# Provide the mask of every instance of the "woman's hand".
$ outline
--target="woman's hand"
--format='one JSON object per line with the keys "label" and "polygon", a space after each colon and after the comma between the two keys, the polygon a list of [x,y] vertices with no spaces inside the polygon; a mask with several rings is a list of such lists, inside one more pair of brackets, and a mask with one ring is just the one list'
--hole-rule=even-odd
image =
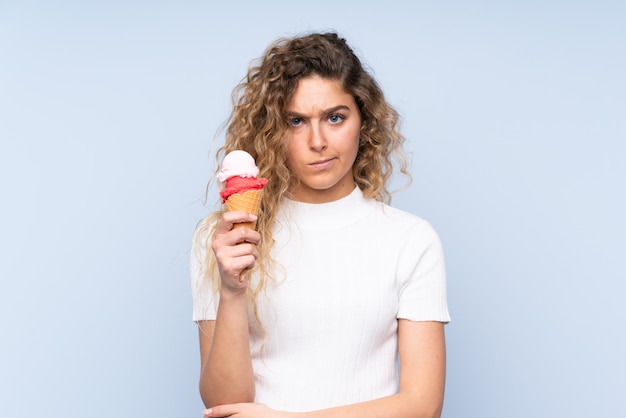
{"label": "woman's hand", "polygon": [[245,292],[247,285],[247,280],[240,281],[240,276],[244,270],[248,269],[253,267],[259,255],[256,246],[260,241],[260,234],[255,230],[248,228],[242,228],[232,229],[235,224],[255,221],[257,217],[242,211],[236,211],[234,212],[225,212],[217,225],[212,243],[212,249],[215,254],[222,282],[222,290],[238,293]]}
{"label": "woman's hand", "polygon": [[287,418],[293,416],[293,415],[286,412],[272,410],[272,409],[262,404],[252,403],[237,403],[239,404],[222,405],[211,408],[204,411],[204,418],[232,417],[241,418]]}

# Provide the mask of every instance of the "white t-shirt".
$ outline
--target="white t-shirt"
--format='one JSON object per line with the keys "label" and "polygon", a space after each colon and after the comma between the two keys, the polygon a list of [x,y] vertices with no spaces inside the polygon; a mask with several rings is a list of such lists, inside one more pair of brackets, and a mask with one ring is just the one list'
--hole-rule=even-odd
{"label": "white t-shirt", "polygon": [[[397,393],[399,382],[397,335],[397,319],[446,322],[450,320],[447,305],[444,260],[440,240],[430,224],[418,217],[364,197],[360,189],[355,188],[354,192],[339,201],[323,204],[309,204],[287,200],[283,202],[273,234],[275,241],[273,256],[277,262],[276,278],[257,299],[259,316],[266,330],[266,339],[256,327],[251,328],[251,353],[256,382],[256,401],[275,409],[297,412],[355,403]],[[215,319],[217,301],[213,299],[210,291],[199,293],[195,291],[200,280],[199,261],[192,256],[192,278],[194,293],[194,320]]]}

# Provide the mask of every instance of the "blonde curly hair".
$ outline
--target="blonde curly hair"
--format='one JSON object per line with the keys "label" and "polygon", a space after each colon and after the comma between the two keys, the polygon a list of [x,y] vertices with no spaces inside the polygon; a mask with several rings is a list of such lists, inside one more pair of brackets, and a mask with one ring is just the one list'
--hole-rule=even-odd
{"label": "blonde curly hair", "polygon": [[[334,32],[328,32],[278,39],[269,46],[264,55],[250,66],[246,78],[235,87],[232,94],[233,110],[227,121],[225,144],[218,149],[216,154],[217,172],[224,155],[236,149],[245,150],[253,156],[260,170],[259,176],[269,180],[264,190],[257,227],[261,235],[260,256],[255,267],[259,280],[255,286],[248,289],[249,297],[256,317],[256,297],[264,288],[273,268],[270,252],[274,242],[270,233],[283,197],[289,197],[297,180],[287,168],[285,140],[288,127],[285,112],[301,79],[313,76],[339,81],[345,91],[353,96],[361,114],[360,146],[353,168],[354,181],[366,197],[389,203],[391,198],[389,184],[396,163],[399,172],[410,178],[403,148],[404,139],[399,130],[399,116],[395,109],[387,103],[379,86],[344,39]],[[209,249],[216,222],[221,216],[222,210],[211,214],[198,225],[194,240],[205,239],[204,247]],[[219,291],[220,278],[213,252],[208,250],[204,262],[204,289],[208,280],[214,292]]]}

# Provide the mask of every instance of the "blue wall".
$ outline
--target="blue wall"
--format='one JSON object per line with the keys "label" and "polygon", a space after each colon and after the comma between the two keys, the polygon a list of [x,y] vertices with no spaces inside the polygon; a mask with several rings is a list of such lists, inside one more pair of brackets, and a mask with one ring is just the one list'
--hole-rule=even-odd
{"label": "blue wall", "polygon": [[19,417],[44,412],[51,417],[199,417],[202,408],[197,391],[198,357],[196,327],[191,321],[188,254],[194,224],[213,207],[214,199],[203,205],[205,183],[210,173],[209,146],[229,110],[230,91],[271,39],[307,30],[335,28],[346,37],[373,70],[390,100],[404,116],[404,128],[413,157],[413,186],[395,196],[394,204],[429,219],[442,236],[446,252],[452,322],[447,328],[449,368],[444,417],[494,418],[615,416],[624,410],[626,336],[623,331],[626,272],[623,255],[626,250],[626,145],[626,7],[620,2],[427,2],[410,5],[364,1],[299,3],[271,1],[214,6],[211,1],[147,2],[3,2],[0,6],[0,182],[2,197],[0,224],[0,416]]}

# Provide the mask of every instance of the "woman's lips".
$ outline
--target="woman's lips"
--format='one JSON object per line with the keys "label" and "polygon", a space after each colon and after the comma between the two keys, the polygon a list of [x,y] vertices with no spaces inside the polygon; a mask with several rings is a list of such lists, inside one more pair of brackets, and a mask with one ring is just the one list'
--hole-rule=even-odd
{"label": "woman's lips", "polygon": [[334,162],[335,158],[328,158],[330,159],[325,159],[317,161],[314,162],[309,164],[309,166],[315,169],[321,170],[329,168]]}

